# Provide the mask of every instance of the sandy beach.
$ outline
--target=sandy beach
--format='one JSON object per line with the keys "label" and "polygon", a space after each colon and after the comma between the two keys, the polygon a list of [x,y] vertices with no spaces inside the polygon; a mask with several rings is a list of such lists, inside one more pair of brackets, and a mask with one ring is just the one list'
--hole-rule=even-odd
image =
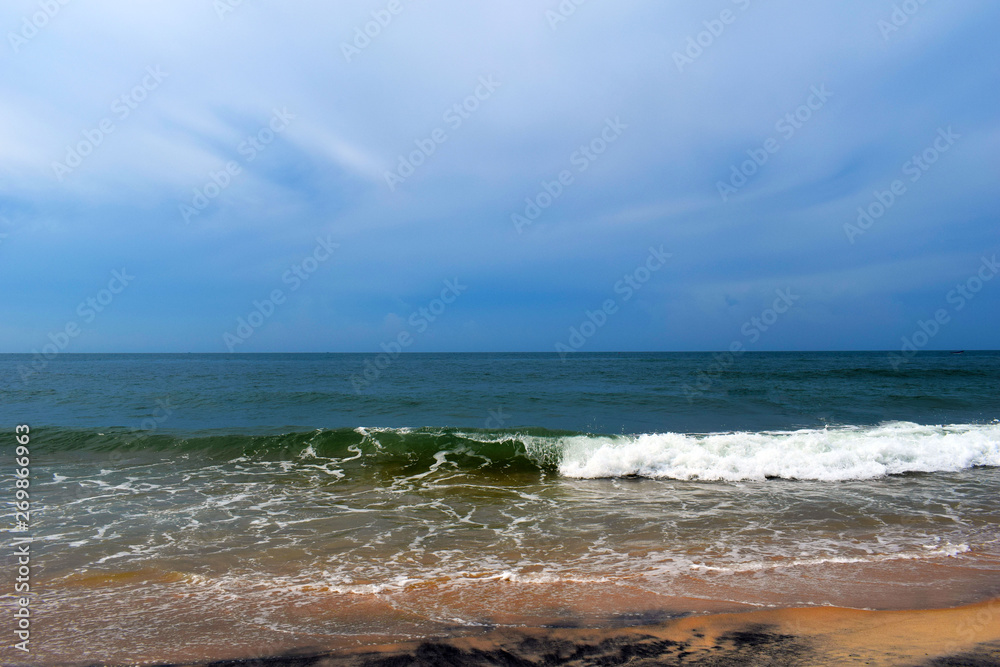
{"label": "sandy beach", "polygon": [[964,665],[1000,665],[1000,598],[985,602],[951,609],[893,611],[867,611],[838,608],[803,608],[687,617],[655,624],[613,629],[545,628],[489,631],[481,634],[331,652],[300,652],[283,656],[249,658],[209,663],[214,667],[340,666],[479,665],[817,665]]}

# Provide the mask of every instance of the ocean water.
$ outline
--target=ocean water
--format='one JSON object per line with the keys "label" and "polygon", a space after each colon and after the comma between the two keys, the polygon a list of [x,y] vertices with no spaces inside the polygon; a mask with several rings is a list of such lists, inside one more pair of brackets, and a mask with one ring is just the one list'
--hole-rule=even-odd
{"label": "ocean water", "polygon": [[[62,355],[42,365],[29,355],[0,355],[0,413],[11,436],[16,424],[30,424],[33,580],[38,648],[33,661],[174,660],[271,653],[303,646],[345,646],[507,625],[634,623],[675,614],[794,605],[894,608],[961,604],[1000,594],[1000,352],[922,353],[894,367],[887,353],[757,353],[737,357],[697,353],[547,354],[427,354],[378,359],[371,355]],[[12,538],[13,506],[7,502],[4,526]],[[0,452],[13,463],[12,436]]]}

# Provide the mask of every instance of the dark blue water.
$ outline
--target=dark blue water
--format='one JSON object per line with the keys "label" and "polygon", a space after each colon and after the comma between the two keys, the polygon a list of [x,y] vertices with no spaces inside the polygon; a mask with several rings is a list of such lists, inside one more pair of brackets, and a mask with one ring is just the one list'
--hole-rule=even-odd
{"label": "dark blue water", "polygon": [[578,353],[563,361],[555,354],[411,354],[398,356],[376,374],[376,355],[346,354],[171,355],[61,355],[35,371],[31,355],[0,355],[0,423],[29,422],[72,429],[143,428],[167,432],[217,431],[267,433],[366,426],[494,428],[533,427],[595,433],[754,431],[835,425],[869,425],[898,420],[924,424],[987,423],[1000,416],[1000,352],[922,353],[895,368],[887,352],[862,353],[748,353],[738,357],[697,353]]}

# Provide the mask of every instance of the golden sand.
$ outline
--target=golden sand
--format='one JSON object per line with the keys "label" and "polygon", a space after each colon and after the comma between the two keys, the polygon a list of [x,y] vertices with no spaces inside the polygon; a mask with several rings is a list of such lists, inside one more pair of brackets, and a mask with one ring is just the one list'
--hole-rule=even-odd
{"label": "golden sand", "polygon": [[327,655],[291,658],[266,664],[355,665],[599,665],[1000,665],[1000,599],[952,609],[901,611],[868,611],[837,608],[801,608],[687,617],[653,625],[609,630],[589,629],[546,629],[498,630],[475,636],[446,638],[418,643],[397,644]]}

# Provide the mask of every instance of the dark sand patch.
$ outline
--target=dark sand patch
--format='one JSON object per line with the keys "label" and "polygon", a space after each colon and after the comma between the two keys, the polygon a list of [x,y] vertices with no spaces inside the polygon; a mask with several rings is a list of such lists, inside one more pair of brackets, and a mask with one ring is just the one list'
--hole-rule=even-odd
{"label": "dark sand patch", "polygon": [[499,629],[472,636],[461,636],[327,653],[301,654],[211,662],[209,667],[424,667],[479,666],[502,667],[661,665],[712,666],[891,665],[939,667],[1000,665],[1000,599],[954,609],[903,611],[864,611],[835,608],[786,609],[746,613],[690,616],[650,625],[604,629],[567,628]]}

